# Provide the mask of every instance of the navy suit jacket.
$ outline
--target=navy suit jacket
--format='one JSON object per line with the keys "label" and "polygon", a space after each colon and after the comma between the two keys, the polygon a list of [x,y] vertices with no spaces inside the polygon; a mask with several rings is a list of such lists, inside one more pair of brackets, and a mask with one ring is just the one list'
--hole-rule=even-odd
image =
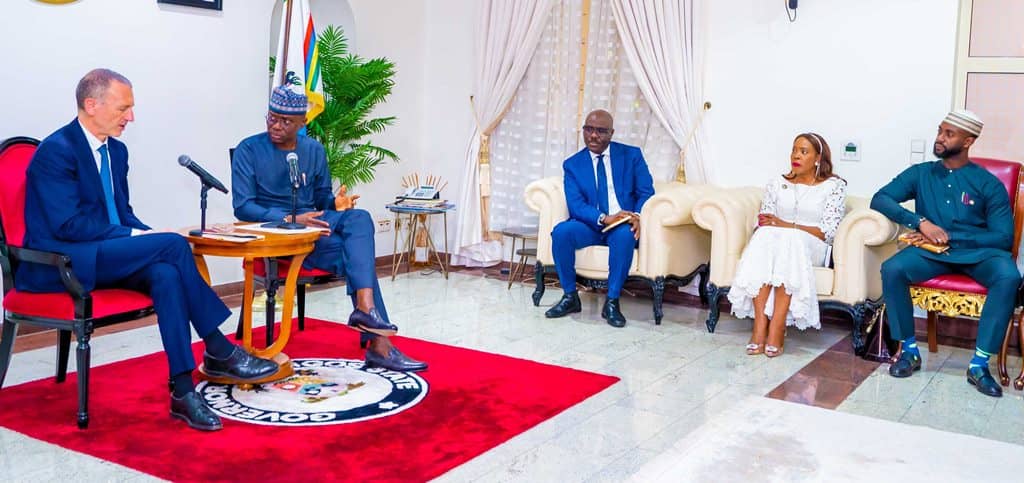
{"label": "navy suit jacket", "polygon": [[[96,162],[77,118],[43,140],[36,150],[27,170],[25,209],[26,234],[23,245],[29,248],[61,253],[71,257],[73,271],[86,290],[92,290],[95,286],[97,269],[96,262],[98,248],[101,242],[108,239],[131,236],[131,228],[146,230],[151,229],[135,216],[130,205],[127,179],[128,169],[128,153],[125,144],[111,137],[107,141],[116,206],[122,225],[116,225],[109,222],[104,195]],[[58,271],[53,267],[30,263],[22,263],[17,271],[16,284],[19,290],[42,292],[64,291]]]}
{"label": "navy suit jacket", "polygon": [[[612,178],[616,198],[622,210],[639,213],[645,203],[654,193],[653,180],[640,148],[611,141],[609,150]],[[599,232],[603,227],[596,222],[602,213],[598,206],[596,174],[591,156],[588,149],[584,148],[563,162],[564,189],[570,217],[586,224]]]}

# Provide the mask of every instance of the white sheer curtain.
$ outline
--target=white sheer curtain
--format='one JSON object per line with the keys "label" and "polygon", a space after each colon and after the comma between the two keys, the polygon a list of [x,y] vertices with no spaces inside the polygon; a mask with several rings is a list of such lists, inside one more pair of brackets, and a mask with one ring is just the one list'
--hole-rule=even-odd
{"label": "white sheer curtain", "polygon": [[685,168],[688,182],[705,183],[710,179],[710,166],[704,162],[703,155],[706,151],[706,138],[701,129],[696,132],[689,147],[686,146],[690,132],[702,112],[704,102],[702,84],[704,43],[700,20],[702,0],[609,0],[611,4],[627,57],[645,98],[650,104],[654,113],[671,135],[680,149],[686,151]]}
{"label": "white sheer curtain", "polygon": [[477,124],[467,150],[466,165],[459,202],[455,249],[451,262],[456,265],[481,266],[491,265],[501,261],[501,247],[499,241],[485,241],[481,202],[481,181],[488,184],[488,172],[481,173],[479,158],[481,147],[501,120],[520,83],[546,24],[554,0],[486,0],[481,7],[479,24],[478,73],[476,77],[473,109]]}
{"label": "white sheer curtain", "polygon": [[[578,117],[583,0],[558,0],[510,109],[491,138],[492,189],[490,223],[493,231],[509,227],[536,228],[537,216],[524,205],[523,192],[526,185],[533,180],[562,174],[562,161],[583,147],[579,133],[582,122]],[[653,114],[644,99],[625,55],[608,0],[592,0],[590,16],[586,67],[582,114],[595,109],[606,109],[614,115],[615,141],[641,146],[655,179],[664,180],[672,179],[678,158],[678,150],[672,138]]]}

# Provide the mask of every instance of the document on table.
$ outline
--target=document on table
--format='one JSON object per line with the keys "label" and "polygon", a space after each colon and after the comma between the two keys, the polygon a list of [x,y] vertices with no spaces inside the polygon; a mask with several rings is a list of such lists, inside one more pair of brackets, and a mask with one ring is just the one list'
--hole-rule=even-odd
{"label": "document on table", "polygon": [[239,243],[245,243],[265,239],[263,235],[256,234],[236,233],[224,233],[204,232],[202,235],[203,238]]}
{"label": "document on table", "polygon": [[306,227],[299,229],[287,229],[263,227],[261,223],[253,223],[255,224],[239,225],[235,227],[239,229],[264,233],[281,234],[287,235],[290,234],[297,234],[319,232],[330,232],[329,228]]}

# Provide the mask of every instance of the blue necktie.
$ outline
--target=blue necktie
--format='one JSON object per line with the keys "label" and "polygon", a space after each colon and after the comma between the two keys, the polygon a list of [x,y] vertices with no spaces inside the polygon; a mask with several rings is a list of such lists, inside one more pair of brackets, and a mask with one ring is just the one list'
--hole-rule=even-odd
{"label": "blue necktie", "polygon": [[596,170],[597,186],[598,208],[602,214],[608,214],[609,206],[607,177],[603,160],[604,156],[602,153],[597,156],[597,165]]}
{"label": "blue necktie", "polygon": [[121,225],[114,198],[114,197],[107,145],[103,144],[98,150],[101,156],[100,176],[103,190],[106,202],[106,206],[110,223],[117,225]]}

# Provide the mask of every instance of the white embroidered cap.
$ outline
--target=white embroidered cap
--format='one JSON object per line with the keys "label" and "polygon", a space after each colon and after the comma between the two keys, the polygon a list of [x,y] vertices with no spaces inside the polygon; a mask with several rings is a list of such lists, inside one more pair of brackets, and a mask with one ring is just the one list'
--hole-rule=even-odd
{"label": "white embroidered cap", "polygon": [[943,121],[961,129],[976,137],[980,135],[984,124],[980,118],[974,113],[970,111],[958,109],[950,112]]}

